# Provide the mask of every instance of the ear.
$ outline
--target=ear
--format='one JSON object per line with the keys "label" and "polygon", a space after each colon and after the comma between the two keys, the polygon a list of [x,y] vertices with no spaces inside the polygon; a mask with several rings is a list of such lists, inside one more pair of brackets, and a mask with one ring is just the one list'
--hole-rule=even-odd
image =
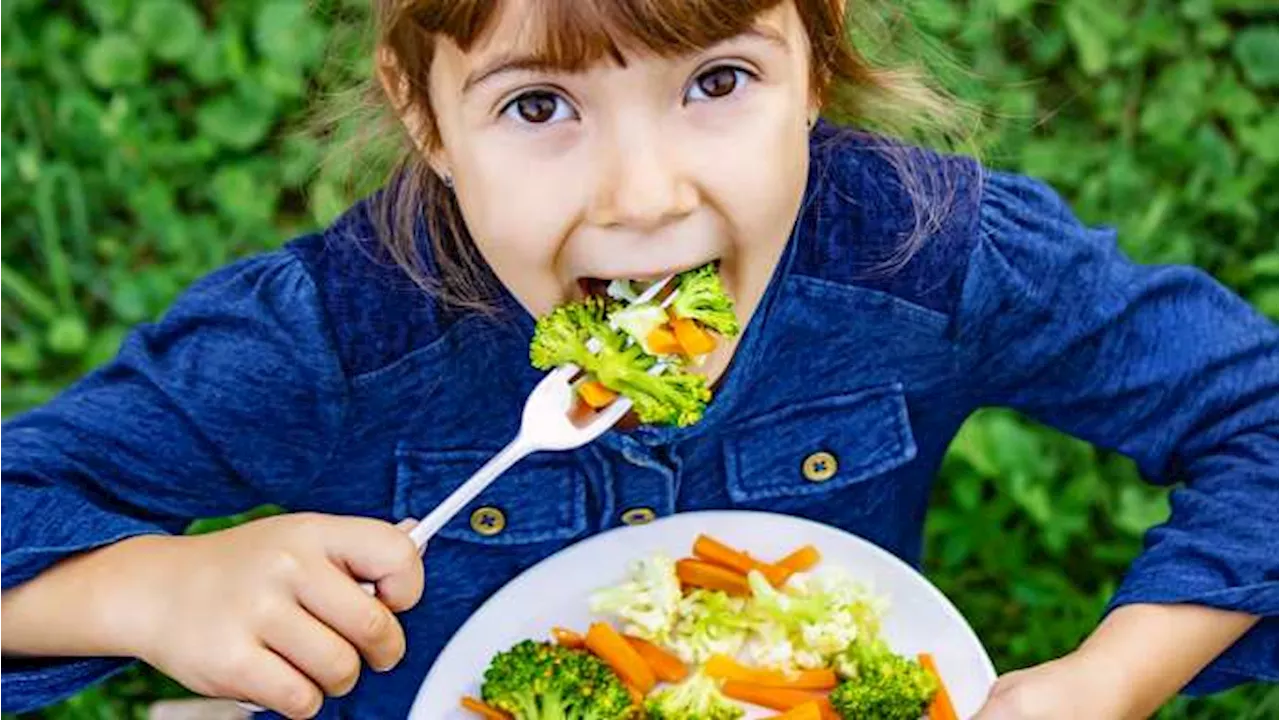
{"label": "ear", "polygon": [[388,48],[384,46],[378,48],[375,55],[375,65],[377,77],[394,110],[412,141],[434,171],[442,177],[449,177],[449,172],[443,149],[437,143],[431,142],[431,135],[428,121],[422,108],[414,104],[411,99],[409,81],[402,71],[394,53]]}

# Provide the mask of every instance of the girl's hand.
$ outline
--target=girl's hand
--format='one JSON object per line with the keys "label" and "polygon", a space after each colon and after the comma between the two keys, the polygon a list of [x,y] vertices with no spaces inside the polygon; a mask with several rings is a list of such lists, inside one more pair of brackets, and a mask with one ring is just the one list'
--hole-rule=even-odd
{"label": "girl's hand", "polygon": [[973,720],[1050,720],[1087,717],[1096,720],[1117,720],[1126,717],[1122,682],[1102,664],[1077,651],[1056,660],[1001,676],[992,688],[986,702]]}
{"label": "girl's hand", "polygon": [[[113,547],[122,589],[109,607],[121,632],[116,639],[126,654],[145,660],[197,693],[250,701],[295,719],[315,716],[325,695],[340,696],[350,691],[358,679],[362,657],[374,670],[385,671],[398,663],[405,651],[404,633],[393,613],[415,606],[423,592],[423,562],[404,528],[371,519],[301,514],[272,517],[204,536],[132,538]],[[377,599],[360,590],[357,579],[377,583]]]}

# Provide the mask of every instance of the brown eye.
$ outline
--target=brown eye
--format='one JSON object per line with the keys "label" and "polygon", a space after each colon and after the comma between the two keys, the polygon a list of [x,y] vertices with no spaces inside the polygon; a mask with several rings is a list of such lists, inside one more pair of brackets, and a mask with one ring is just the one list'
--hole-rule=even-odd
{"label": "brown eye", "polygon": [[737,82],[735,70],[728,68],[720,68],[702,75],[698,79],[698,84],[703,93],[710,97],[720,97],[728,94],[735,89]]}
{"label": "brown eye", "polygon": [[516,98],[508,108],[508,112],[513,111],[521,121],[532,124],[539,124],[546,123],[554,119],[558,119],[558,115],[562,114],[561,105],[565,104],[563,100],[554,94],[546,92],[530,92]]}
{"label": "brown eye", "polygon": [[717,100],[734,94],[743,86],[757,77],[748,70],[727,65],[720,65],[694,78],[694,83],[685,96],[685,101],[698,101]]}

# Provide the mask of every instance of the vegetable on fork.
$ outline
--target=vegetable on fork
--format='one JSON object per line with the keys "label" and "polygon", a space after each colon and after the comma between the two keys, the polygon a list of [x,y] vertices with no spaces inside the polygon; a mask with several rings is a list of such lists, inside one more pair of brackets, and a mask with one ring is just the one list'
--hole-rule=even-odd
{"label": "vegetable on fork", "polygon": [[560,306],[538,319],[530,347],[530,363],[541,370],[570,365],[583,369],[587,378],[576,387],[585,405],[598,409],[609,405],[618,394],[630,400],[641,422],[649,424],[687,426],[700,421],[710,397],[705,378],[684,369],[689,362],[697,362],[716,347],[715,332],[730,338],[739,331],[731,300],[724,291],[715,263],[679,274],[672,294],[659,303],[657,295],[664,287],[652,286],[637,297],[624,282],[631,305],[621,305],[606,297],[592,296]]}

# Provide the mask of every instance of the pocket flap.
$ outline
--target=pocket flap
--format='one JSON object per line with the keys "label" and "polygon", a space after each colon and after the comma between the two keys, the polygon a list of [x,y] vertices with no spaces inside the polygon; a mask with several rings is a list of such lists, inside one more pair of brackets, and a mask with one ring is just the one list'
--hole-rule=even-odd
{"label": "pocket flap", "polygon": [[[437,535],[450,539],[491,545],[509,545],[569,539],[586,531],[586,476],[567,456],[544,455],[524,459],[497,479],[443,527]],[[397,451],[397,473],[394,503],[395,516],[420,518],[432,510],[497,452],[467,450],[455,451],[423,450],[401,447]]]}
{"label": "pocket flap", "polygon": [[823,493],[858,483],[911,461],[918,451],[911,431],[902,384],[893,383],[839,395],[831,396],[778,409],[743,422],[725,444],[728,493],[735,502]]}

